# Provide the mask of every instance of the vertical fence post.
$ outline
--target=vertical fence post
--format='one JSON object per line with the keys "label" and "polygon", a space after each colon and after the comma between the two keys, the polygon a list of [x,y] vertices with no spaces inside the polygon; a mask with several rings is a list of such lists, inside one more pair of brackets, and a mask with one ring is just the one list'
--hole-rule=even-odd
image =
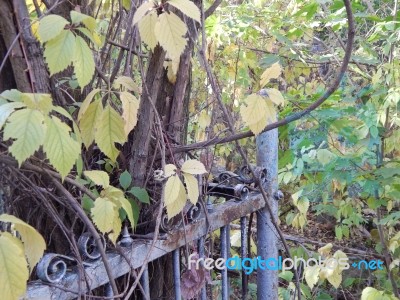
{"label": "vertical fence post", "polygon": [[[228,248],[227,233],[227,229],[230,225],[228,224],[224,226],[222,226],[220,231],[221,249],[221,255],[226,261],[228,258]],[[228,300],[229,298],[229,289],[228,272],[227,268],[221,270],[222,284],[222,300]]]}
{"label": "vertical fence post", "polygon": [[173,251],[173,270],[174,282],[175,296],[175,300],[181,300],[182,297],[181,297],[180,272],[180,250],[178,247],[177,249]]}
{"label": "vertical fence post", "polygon": [[[247,230],[247,217],[245,216],[240,218],[241,234],[241,254],[242,262],[244,258],[248,257],[248,247],[250,247],[251,246],[247,244],[248,237]],[[241,273],[242,277],[242,300],[246,300],[247,296],[248,288],[248,280],[247,273],[246,275],[244,268]]]}
{"label": "vertical fence post", "polygon": [[148,265],[146,265],[146,266],[140,280],[142,285],[145,299],[150,299],[150,293],[149,282],[149,278]]}
{"label": "vertical fence post", "polygon": [[[205,246],[205,235],[198,240],[198,248],[199,258],[204,258],[205,256],[204,248]],[[207,283],[205,283],[205,286],[201,289],[200,296],[200,300],[207,300]]]}
{"label": "vertical fence post", "polygon": [[[257,153],[257,165],[267,169],[267,181],[264,187],[265,190],[270,197],[269,202],[274,216],[277,220],[278,214],[278,202],[272,197],[278,188],[278,129],[274,129],[259,135],[256,139]],[[278,235],[271,220],[268,210],[265,207],[257,212],[257,254],[261,259],[265,260],[269,258],[278,259]],[[278,299],[278,265],[277,264],[267,264],[264,271],[260,268],[257,269],[257,300],[274,300]]]}

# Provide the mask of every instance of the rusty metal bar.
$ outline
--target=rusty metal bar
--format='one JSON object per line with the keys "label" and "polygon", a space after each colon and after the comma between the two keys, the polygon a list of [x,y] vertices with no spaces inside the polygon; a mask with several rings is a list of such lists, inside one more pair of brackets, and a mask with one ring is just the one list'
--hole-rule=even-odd
{"label": "rusty metal bar", "polygon": [[173,273],[174,281],[175,299],[177,300],[181,300],[181,290],[180,279],[181,281],[180,274],[180,249],[178,248],[173,251]]}
{"label": "rusty metal bar", "polygon": [[[241,217],[261,209],[265,203],[261,196],[257,192],[249,195],[248,199],[244,201],[240,201],[230,200],[218,205],[214,206],[213,211],[208,213],[209,224],[204,215],[194,223],[187,225],[185,229],[181,228],[177,230],[165,235],[165,240],[157,240],[153,248],[151,240],[134,240],[131,246],[122,248],[126,257],[131,259],[129,263],[117,252],[107,251],[107,257],[112,269],[114,278],[117,278],[126,274],[133,268],[136,269],[142,266],[147,256],[148,252],[152,249],[149,259],[150,262],[188,243],[196,240],[212,231],[214,231]],[[79,279],[78,272],[74,271],[68,271],[64,277],[58,284],[62,288],[58,288],[54,285],[50,286],[40,281],[30,282],[28,288],[25,298],[30,299],[50,299],[59,300],[72,299],[76,298],[79,293]],[[108,283],[108,277],[101,259],[94,262],[85,269],[89,287],[87,288],[86,292]],[[65,289],[76,292],[66,292]]]}
{"label": "rusty metal bar", "polygon": [[[248,237],[247,228],[247,217],[245,216],[240,218],[241,234],[241,256],[242,260],[248,256],[248,247],[250,247],[251,246],[247,244]],[[242,270],[242,299],[245,300],[247,299],[248,287],[248,275],[244,272],[246,271]]]}
{"label": "rusty metal bar", "polygon": [[[278,202],[272,196],[277,192],[278,188],[278,128],[264,133],[256,137],[257,155],[257,165],[267,170],[264,186],[267,195],[272,195],[268,201],[274,218],[278,220]],[[278,258],[278,235],[274,226],[271,220],[271,216],[266,207],[264,207],[257,212],[257,255],[265,260],[269,258]],[[259,268],[257,271],[257,300],[271,300],[278,299],[278,275],[277,266],[273,266],[275,270],[270,270],[267,266],[265,269]]]}
{"label": "rusty metal bar", "polygon": [[[226,225],[220,228],[220,239],[221,257],[225,259],[226,262],[228,258],[228,249],[227,234],[229,225]],[[222,300],[228,300],[229,298],[229,285],[228,272],[227,268],[221,270],[222,288]]]}

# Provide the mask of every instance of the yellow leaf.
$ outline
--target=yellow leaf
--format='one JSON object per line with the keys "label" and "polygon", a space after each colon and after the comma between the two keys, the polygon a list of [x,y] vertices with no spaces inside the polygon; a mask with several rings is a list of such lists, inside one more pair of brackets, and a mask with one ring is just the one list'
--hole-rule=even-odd
{"label": "yellow leaf", "polygon": [[84,39],[80,36],[76,36],[74,55],[74,58],[73,62],[75,74],[78,82],[81,88],[84,88],[91,80],[94,74],[95,70],[95,64],[93,55],[91,50]]}
{"label": "yellow leaf", "polygon": [[200,11],[198,7],[191,1],[187,0],[170,0],[166,2],[178,9],[184,14],[200,23]]}
{"label": "yellow leaf", "polygon": [[79,126],[82,136],[82,140],[87,149],[91,145],[94,140],[96,127],[101,117],[103,112],[103,108],[102,104],[101,99],[99,99],[89,104],[89,106],[85,112],[82,116],[80,121]]}
{"label": "yellow leaf", "polygon": [[61,175],[62,179],[66,177],[71,170],[79,156],[81,151],[81,145],[70,136],[71,128],[66,124],[62,122],[59,118],[54,116],[46,118],[47,130],[46,135],[43,146],[43,149],[46,153],[46,155],[50,162]]}
{"label": "yellow leaf", "polygon": [[312,289],[318,281],[319,277],[320,268],[316,266],[310,266],[305,268],[305,272],[304,276],[308,286]]}
{"label": "yellow leaf", "polygon": [[168,218],[170,219],[175,216],[182,211],[186,203],[186,194],[185,189],[182,182],[177,175],[169,177],[166,183],[165,190],[165,206],[166,204]]}
{"label": "yellow leaf", "polygon": [[139,108],[139,101],[134,95],[129,92],[121,92],[120,97],[121,99],[123,112],[122,117],[124,119],[125,123],[124,128],[126,136],[127,136],[136,125],[138,120],[137,116]]}
{"label": "yellow leaf", "polygon": [[142,41],[146,43],[153,51],[156,46],[158,42],[158,41],[155,34],[155,27],[158,20],[157,13],[153,11],[152,11],[141,20],[138,24],[139,31]]}
{"label": "yellow leaf", "polygon": [[158,21],[155,26],[155,35],[158,41],[167,53],[171,59],[178,59],[183,52],[186,46],[187,42],[185,37],[184,37],[187,31],[187,27],[185,24],[178,16],[171,12],[172,13],[163,13],[158,17]]}
{"label": "yellow leaf", "polygon": [[44,122],[44,116],[39,111],[30,109],[23,109],[15,112],[10,116],[4,130],[4,140],[15,139],[9,149],[11,153],[16,159],[20,165],[36,151],[37,151],[44,141],[46,129]]}
{"label": "yellow leaf", "polygon": [[25,105],[24,103],[16,102],[10,102],[12,103],[7,103],[0,106],[0,131],[7,119],[16,109],[20,108],[25,107]]}
{"label": "yellow leaf", "polygon": [[119,76],[114,82],[113,86],[116,88],[124,87],[126,90],[135,92],[139,94],[141,93],[140,89],[136,83],[135,83],[131,77],[125,76]]}
{"label": "yellow leaf", "polygon": [[269,99],[276,105],[278,106],[281,105],[283,106],[284,104],[284,99],[282,95],[279,90],[272,88],[270,89],[266,89]]}
{"label": "yellow leaf", "polygon": [[307,213],[309,206],[309,200],[306,198],[305,197],[301,198],[297,203],[296,206],[299,210],[301,213],[305,215]]}
{"label": "yellow leaf", "polygon": [[122,226],[122,223],[118,213],[116,213],[115,215],[114,213],[114,218],[112,224],[112,229],[108,235],[109,239],[113,242],[114,246],[116,243],[116,241],[120,234]]}
{"label": "yellow leaf", "polygon": [[193,175],[197,175],[207,173],[207,171],[204,166],[200,161],[194,160],[188,160],[183,163],[181,170],[186,173],[192,174]]}
{"label": "yellow leaf", "polygon": [[165,171],[164,173],[166,177],[169,177],[176,174],[176,171],[177,167],[173,164],[169,164],[165,165]]}
{"label": "yellow leaf", "polygon": [[198,121],[199,127],[203,129],[204,129],[209,126],[211,122],[211,118],[206,111],[203,110],[200,115]]}
{"label": "yellow leaf", "polygon": [[270,67],[265,70],[261,76],[260,85],[262,87],[264,87],[271,79],[275,79],[279,77],[281,73],[281,68],[278,62],[276,62]]}
{"label": "yellow leaf", "polygon": [[133,214],[133,209],[131,204],[126,198],[122,197],[123,198],[119,198],[120,203],[122,208],[123,208],[126,213],[129,220],[132,226],[136,225],[135,224],[135,222]]}
{"label": "yellow leaf", "polygon": [[37,110],[41,111],[44,115],[48,115],[49,113],[53,108],[51,95],[47,94],[31,93],[23,93],[21,96],[21,100],[25,103],[28,108]]}
{"label": "yellow leaf", "polygon": [[29,263],[30,268],[31,272],[33,268],[38,262],[43,255],[44,251],[46,248],[46,244],[41,234],[36,231],[36,229],[31,226],[18,218],[12,215],[2,214],[0,217],[0,221],[5,222],[9,222],[13,224],[16,231],[20,234],[24,247],[26,256]]}
{"label": "yellow leaf", "polygon": [[101,197],[106,198],[114,202],[117,206],[119,208],[121,207],[120,198],[124,198],[124,192],[121,190],[112,186],[108,186],[104,188],[101,193]]}
{"label": "yellow leaf", "polygon": [[136,11],[134,15],[133,21],[133,25],[144,19],[145,15],[153,8],[154,8],[154,4],[153,1],[148,1],[150,2],[144,2]]}
{"label": "yellow leaf", "polygon": [[195,205],[197,203],[199,196],[199,191],[198,182],[196,178],[193,175],[189,174],[183,173],[183,178],[184,176],[187,192],[188,197],[191,202],[191,203]]}
{"label": "yellow leaf", "polygon": [[115,162],[117,157],[119,153],[118,149],[115,147],[115,143],[119,143],[122,144],[126,141],[126,137],[124,129],[124,121],[120,115],[109,105],[107,105],[99,119],[96,129],[95,134],[95,140],[97,144],[101,151],[107,155],[111,160]]}
{"label": "yellow leaf", "polygon": [[336,288],[338,288],[340,285],[342,281],[342,276],[341,272],[339,272],[336,268],[330,275],[326,277],[329,282]]}
{"label": "yellow leaf", "polygon": [[328,243],[328,244],[318,249],[318,253],[322,256],[325,257],[329,256],[330,252],[331,251],[333,246],[332,243]]}
{"label": "yellow leaf", "polygon": [[371,287],[367,287],[362,291],[361,300],[380,300],[382,297],[382,293],[379,291]]}
{"label": "yellow leaf", "polygon": [[14,237],[9,232],[3,232],[0,236],[0,288],[1,298],[9,300],[18,299],[25,293],[29,274],[23,246],[20,240]]}
{"label": "yellow leaf", "polygon": [[38,28],[38,34],[40,38],[40,41],[44,43],[56,37],[62,32],[64,28],[69,22],[64,18],[58,15],[53,14],[44,17],[40,20]]}
{"label": "yellow leaf", "polygon": [[88,108],[95,95],[99,92],[100,92],[100,89],[96,88],[97,89],[94,89],[87,95],[85,99],[82,103],[80,107],[77,119],[78,121],[79,122],[84,114]]}
{"label": "yellow leaf", "polygon": [[74,52],[75,44],[76,40],[74,34],[69,30],[63,30],[57,37],[53,39],[46,43],[45,47],[44,54],[45,59],[50,71],[50,75],[53,75],[59,72],[64,70],[71,65],[74,56]]}
{"label": "yellow leaf", "polygon": [[92,219],[97,228],[104,234],[108,233],[114,229],[114,224],[115,214],[119,218],[115,203],[106,198],[99,197],[94,201],[94,206],[91,210]]}
{"label": "yellow leaf", "polygon": [[84,175],[94,183],[99,186],[101,186],[104,188],[110,187],[109,186],[109,176],[106,172],[102,171],[95,170],[91,171],[84,171]]}
{"label": "yellow leaf", "polygon": [[240,111],[242,118],[245,123],[251,130],[256,136],[267,126],[268,122],[274,122],[276,119],[276,113],[273,105],[261,96],[256,94],[250,94],[244,101],[245,104],[240,107]]}

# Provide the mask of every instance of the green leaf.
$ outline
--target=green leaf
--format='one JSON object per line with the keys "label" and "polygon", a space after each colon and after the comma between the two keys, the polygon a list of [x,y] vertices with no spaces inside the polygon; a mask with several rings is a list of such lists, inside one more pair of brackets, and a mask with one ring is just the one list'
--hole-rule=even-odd
{"label": "green leaf", "polygon": [[109,176],[106,172],[102,171],[95,170],[91,171],[84,171],[84,175],[93,182],[97,185],[101,186],[104,188],[105,188],[109,187],[110,183],[109,182]]}
{"label": "green leaf", "polygon": [[10,102],[12,103],[7,103],[0,106],[0,131],[7,119],[16,109],[25,107],[25,104],[20,102]]}
{"label": "green leaf", "polygon": [[84,143],[87,149],[93,142],[94,141],[96,128],[99,121],[103,113],[103,108],[102,104],[101,99],[99,99],[89,104],[88,108],[82,116],[80,120],[79,126],[82,136],[83,143]]}
{"label": "green leaf", "polygon": [[131,0],[122,0],[122,5],[124,9],[128,11],[129,9],[130,11],[131,5]]}
{"label": "green leaf", "polygon": [[43,149],[46,153],[47,157],[50,162],[61,175],[62,180],[66,177],[71,170],[79,156],[81,151],[81,145],[76,141],[72,138],[70,134],[71,128],[60,120],[59,118],[53,116],[46,119],[47,131],[45,140],[43,145]]}
{"label": "green leaf", "polygon": [[153,51],[156,46],[158,42],[155,32],[155,27],[158,21],[157,13],[154,10],[147,15],[143,17],[140,21],[138,25],[140,36],[143,42],[145,42]]}
{"label": "green leaf", "polygon": [[48,65],[50,71],[50,75],[53,75],[59,72],[64,70],[71,65],[74,57],[75,41],[75,36],[71,31],[67,30],[63,30],[57,37],[46,43],[44,52],[44,56]]}
{"label": "green leaf", "polygon": [[129,187],[132,181],[132,178],[130,174],[126,169],[120,176],[119,179],[120,186],[125,190]]}
{"label": "green leaf", "polygon": [[173,13],[163,13],[158,17],[158,21],[155,26],[155,35],[158,41],[167,53],[171,59],[179,59],[185,48],[187,43],[185,36],[187,32],[187,27],[183,21],[179,17]]}
{"label": "green leaf", "polygon": [[119,153],[118,149],[115,147],[115,143],[119,143],[122,144],[126,141],[126,137],[124,129],[124,121],[118,113],[109,105],[107,105],[99,119],[98,125],[95,134],[95,140],[97,144],[101,151],[107,155],[111,160],[115,162],[117,157]]}
{"label": "green leaf", "polygon": [[74,55],[74,59],[73,61],[75,73],[78,82],[81,88],[85,87],[91,80],[94,74],[95,70],[95,64],[92,52],[91,50],[83,38],[79,36],[76,36]]}
{"label": "green leaf", "polygon": [[10,116],[4,130],[4,140],[7,140],[11,138],[15,140],[9,148],[9,150],[19,163],[19,165],[37,151],[44,141],[46,131],[46,127],[44,123],[44,116],[39,111],[30,109],[23,109],[15,112]]}
{"label": "green leaf", "polygon": [[150,198],[147,191],[145,189],[138,187],[132,187],[128,192],[131,194],[141,202],[146,204],[150,204]]}
{"label": "green leaf", "polygon": [[25,293],[29,274],[23,246],[20,240],[14,237],[9,232],[3,232],[0,236],[0,290],[2,299],[19,299]]}
{"label": "green leaf", "polygon": [[49,15],[42,18],[39,23],[38,32],[39,37],[41,42],[44,43],[58,36],[63,30],[65,26],[66,25],[70,23],[64,18],[58,15]]}
{"label": "green leaf", "polygon": [[170,0],[166,2],[178,9],[184,14],[200,23],[201,22],[200,17],[200,11],[198,7],[191,1],[187,0]]}
{"label": "green leaf", "polygon": [[43,255],[45,248],[46,250],[46,245],[45,241],[41,235],[41,234],[36,231],[36,229],[13,215],[3,214],[0,217],[0,221],[5,222],[9,222],[13,224],[16,231],[20,234],[24,247],[26,256],[29,263],[30,268],[31,272],[33,268],[38,262]]}

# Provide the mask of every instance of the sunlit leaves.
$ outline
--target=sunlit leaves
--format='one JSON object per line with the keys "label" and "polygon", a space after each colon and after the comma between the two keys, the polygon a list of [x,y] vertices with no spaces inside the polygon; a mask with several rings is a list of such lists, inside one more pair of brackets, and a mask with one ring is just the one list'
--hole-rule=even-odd
{"label": "sunlit leaves", "polygon": [[242,118],[245,123],[251,130],[256,136],[266,127],[268,123],[273,123],[276,119],[276,111],[274,107],[270,101],[261,96],[256,94],[252,94],[247,97],[244,101],[244,105],[241,106],[240,111]]}
{"label": "sunlit leaves", "polygon": [[25,293],[28,277],[29,279],[29,273],[27,263],[25,259],[23,246],[20,240],[8,233],[5,232],[0,234],[0,290],[3,299],[18,299]]}
{"label": "sunlit leaves", "polygon": [[281,68],[279,63],[274,63],[273,65],[265,70],[261,76],[260,82],[260,86],[263,87],[272,79],[275,79],[279,77],[281,73]]}
{"label": "sunlit leaves", "polygon": [[64,28],[68,23],[68,21],[64,18],[58,15],[48,15],[41,19],[39,25],[38,30],[38,34],[40,38],[40,41],[44,43],[56,37],[62,32]]}
{"label": "sunlit leaves", "polygon": [[136,125],[138,120],[137,116],[139,107],[139,100],[132,94],[128,92],[121,92],[120,96],[121,98],[122,106],[123,114],[122,112],[122,117],[125,122],[124,126],[124,130],[126,135],[127,136],[130,132]]}
{"label": "sunlit leaves", "polygon": [[119,210],[122,208],[132,225],[135,224],[133,208],[131,202],[126,199],[122,190],[109,185],[110,180],[108,174],[102,171],[85,171],[84,175],[98,185],[103,187],[98,198],[94,201],[94,205],[91,209],[91,214],[93,221],[98,229],[104,234],[108,234],[109,239],[115,244],[116,240],[121,232],[121,221]]}
{"label": "sunlit leaves", "polygon": [[361,300],[394,300],[399,299],[393,295],[388,294],[383,291],[380,291],[372,287],[367,287],[362,291]]}
{"label": "sunlit leaves", "polygon": [[[72,64],[73,64],[76,77],[79,84],[83,89],[91,80],[95,70],[95,65],[92,52],[85,40],[74,32],[73,28],[67,28],[68,21],[62,17],[57,15],[49,15],[39,21],[38,34],[42,43],[45,43],[44,48],[45,48],[44,55],[51,74],[52,75],[64,70]],[[77,25],[81,23],[87,27],[77,27],[76,29],[83,33],[96,44],[97,39],[97,35],[94,31],[96,27],[96,21],[94,18],[72,10],[71,15],[72,24]]]}
{"label": "sunlit leaves", "polygon": [[112,85],[116,88],[120,88],[121,86],[126,90],[135,92],[139,94],[141,93],[139,86],[135,83],[131,77],[125,76],[118,76]]}
{"label": "sunlit leaves", "polygon": [[200,23],[200,12],[198,8],[192,1],[186,0],[171,0],[167,1],[168,4],[174,6],[187,16]]}
{"label": "sunlit leaves", "polygon": [[28,261],[31,272],[33,268],[38,262],[43,255],[46,248],[46,243],[42,236],[31,226],[23,221],[12,215],[2,214],[0,217],[0,222],[8,222],[13,224],[13,228],[18,232],[21,238],[25,250],[24,251]]}
{"label": "sunlit leaves", "polygon": [[85,170],[84,175],[97,185],[103,187],[103,188],[107,188],[109,185],[109,177],[107,173],[103,171],[91,170],[93,171],[86,171]]}
{"label": "sunlit leaves", "polygon": [[182,166],[180,171],[184,177],[187,191],[187,194],[183,184],[177,173],[176,174],[178,168],[173,164],[169,164],[165,166],[165,175],[168,179],[165,186],[165,203],[167,210],[168,218],[172,218],[182,211],[186,203],[187,197],[194,204],[196,204],[199,196],[198,182],[194,175],[199,175],[203,174],[207,172],[203,164],[196,160],[187,160]]}
{"label": "sunlit leaves", "polygon": [[283,96],[279,90],[272,88],[268,89],[266,89],[267,95],[268,93],[268,97],[275,105],[279,106],[280,105],[284,105],[284,100]]}
{"label": "sunlit leaves", "polygon": [[80,121],[82,117],[88,108],[95,95],[100,92],[100,89],[93,89],[93,90],[89,92],[89,93],[86,97],[84,101],[83,101],[79,110],[78,117],[78,121]]}
{"label": "sunlit leaves", "polygon": [[169,57],[173,59],[179,58],[186,46],[187,41],[184,36],[187,32],[187,28],[184,22],[176,15],[172,13],[165,13],[158,16],[158,21],[155,26],[155,32],[157,39],[160,44],[166,51]]}
{"label": "sunlit leaves", "polygon": [[73,139],[70,135],[71,128],[66,124],[56,117],[46,118],[47,132],[43,145],[43,149],[46,153],[47,157],[52,165],[58,170],[62,178],[65,178],[71,170],[76,161],[79,157],[81,148],[79,143]]}
{"label": "sunlit leaves", "polygon": [[0,232],[0,288],[2,299],[19,299],[24,293],[26,291],[27,281],[29,277],[29,269],[31,272],[42,256],[46,247],[46,244],[43,238],[33,227],[12,215],[2,214],[0,217],[0,222],[12,223],[11,230],[13,231],[17,231],[22,240],[19,239],[8,232]]}
{"label": "sunlit leaves", "polygon": [[[173,60],[178,61],[186,46],[187,42],[185,36],[187,32],[187,26],[177,15],[170,11],[165,11],[157,16],[157,14],[154,10],[154,4],[151,2],[145,2],[139,7],[134,16],[133,24],[138,23],[139,32],[142,40],[152,49],[154,49],[158,42],[167,53],[167,56]],[[166,2],[170,5],[173,6],[192,19],[200,22],[200,11],[194,3],[188,0],[173,0]],[[169,68],[169,78],[172,83],[176,74],[173,69]]]}
{"label": "sunlit leaves", "polygon": [[320,268],[316,266],[307,266],[304,271],[304,276],[307,284],[310,288],[311,289],[315,286],[318,281],[319,277]]}
{"label": "sunlit leaves", "polygon": [[51,76],[65,69],[72,64],[72,61],[74,57],[75,45],[75,36],[71,31],[63,30],[57,37],[49,41],[46,45],[44,52],[44,56],[48,65]]}
{"label": "sunlit leaves", "polygon": [[189,199],[192,204],[196,204],[198,200],[199,195],[199,191],[198,182],[196,178],[192,175],[183,173],[183,176],[185,180],[187,190],[187,194]]}
{"label": "sunlit leaves", "polygon": [[158,42],[157,38],[155,34],[155,27],[158,21],[157,14],[155,11],[153,11],[147,15],[142,19],[141,20],[138,25],[140,35],[142,40],[143,40],[153,51],[156,46]]}
{"label": "sunlit leaves", "polygon": [[19,163],[19,165],[37,151],[44,141],[45,137],[46,127],[44,123],[44,116],[39,111],[31,109],[23,109],[15,112],[10,116],[4,130],[4,140],[13,139],[15,140],[9,148],[9,150]]}
{"label": "sunlit leaves", "polygon": [[113,225],[116,212],[116,205],[111,201],[105,198],[97,198],[91,211],[93,221],[98,229],[103,233],[107,233],[113,230],[117,230],[119,229],[114,229]]}
{"label": "sunlit leaves", "polygon": [[123,144],[126,140],[126,136],[124,128],[124,121],[116,111],[108,104],[99,118],[95,132],[95,139],[97,144],[101,151],[107,155],[114,162],[119,154],[119,150],[116,148],[115,143]]}
{"label": "sunlit leaves", "polygon": [[87,149],[93,142],[95,137],[96,127],[101,116],[103,112],[103,108],[102,103],[100,98],[90,104],[83,114],[80,121],[79,125],[81,132],[82,136],[82,140]]}
{"label": "sunlit leaves", "polygon": [[168,217],[171,218],[175,216],[182,211],[186,203],[186,194],[185,189],[182,182],[177,175],[172,175],[174,176],[169,177],[166,183],[165,188],[165,203],[167,210]]}
{"label": "sunlit leaves", "polygon": [[79,84],[82,87],[86,86],[91,80],[93,76],[95,69],[95,64],[92,52],[87,44],[84,39],[79,36],[76,36],[75,48],[74,53],[74,58],[73,62],[76,76]]}
{"label": "sunlit leaves", "polygon": [[134,25],[140,21],[143,20],[147,13],[153,8],[154,8],[154,3],[151,1],[147,1],[149,2],[144,2],[136,11],[133,20],[133,25]]}
{"label": "sunlit leaves", "polygon": [[11,113],[13,113],[16,109],[21,108],[25,106],[25,104],[18,102],[10,102],[12,103],[7,103],[0,106],[0,130],[1,130],[8,117],[9,117]]}

